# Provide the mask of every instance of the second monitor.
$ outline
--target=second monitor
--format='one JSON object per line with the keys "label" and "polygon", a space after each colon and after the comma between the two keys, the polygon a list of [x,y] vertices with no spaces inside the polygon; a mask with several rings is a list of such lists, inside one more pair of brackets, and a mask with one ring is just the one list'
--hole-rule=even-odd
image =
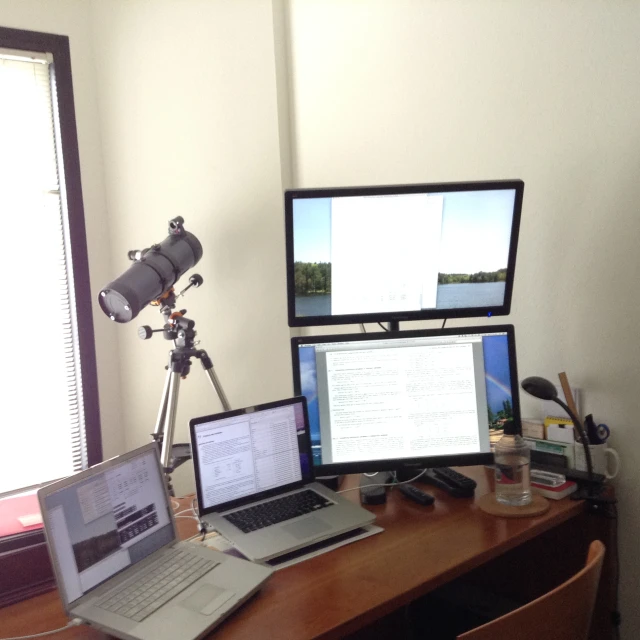
{"label": "second monitor", "polygon": [[491,440],[501,435],[503,423],[510,419],[520,421],[514,329],[512,325],[380,333],[298,337],[291,339],[295,393],[305,395],[308,402],[313,458],[316,475],[356,473],[403,469],[492,463]]}

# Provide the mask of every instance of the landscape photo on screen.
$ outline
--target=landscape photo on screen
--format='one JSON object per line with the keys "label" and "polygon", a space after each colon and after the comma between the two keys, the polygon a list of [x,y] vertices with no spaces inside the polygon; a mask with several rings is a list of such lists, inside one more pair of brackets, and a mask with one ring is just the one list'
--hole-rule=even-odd
{"label": "landscape photo on screen", "polygon": [[504,302],[515,197],[515,189],[477,191],[327,198],[301,198],[293,200],[293,216],[295,313],[297,317],[325,316],[346,314],[488,307],[500,307]]}

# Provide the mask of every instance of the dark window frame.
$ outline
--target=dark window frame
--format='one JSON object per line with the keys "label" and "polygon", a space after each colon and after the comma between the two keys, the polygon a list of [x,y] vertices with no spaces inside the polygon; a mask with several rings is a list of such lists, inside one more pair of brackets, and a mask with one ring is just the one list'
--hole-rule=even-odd
{"label": "dark window frame", "polygon": [[[82,384],[82,397],[85,419],[85,433],[88,465],[92,465],[102,461],[102,450],[95,346],[86,235],[72,78],[69,40],[67,36],[0,27],[0,47],[4,48],[37,52],[47,52],[53,54],[64,176],[71,261],[74,277],[73,291],[75,298]],[[55,585],[42,530],[0,538],[0,607],[48,590]]]}

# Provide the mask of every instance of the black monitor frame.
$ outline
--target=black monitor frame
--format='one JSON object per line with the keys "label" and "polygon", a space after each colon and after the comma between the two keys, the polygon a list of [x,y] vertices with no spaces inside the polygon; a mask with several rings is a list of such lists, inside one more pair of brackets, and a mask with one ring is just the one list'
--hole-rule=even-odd
{"label": "black monitor frame", "polygon": [[[402,339],[417,337],[482,334],[491,333],[503,333],[507,335],[513,420],[519,425],[521,420],[514,325],[485,325],[487,326],[457,327],[439,329],[330,335],[295,337],[291,339],[294,392],[296,396],[303,395],[300,383],[300,373],[299,346],[317,343],[373,341],[377,340]],[[493,463],[493,452],[439,456],[347,462],[314,465],[315,476],[322,476],[387,471],[397,471],[448,466],[467,466]]]}
{"label": "black monitor frame", "polygon": [[[401,321],[508,315],[510,313],[524,185],[524,181],[517,180],[508,180],[420,184],[326,188],[285,190],[285,201],[286,260],[287,284],[288,322],[290,327],[297,327],[376,322],[390,322],[394,327]],[[296,317],[295,299],[293,202],[300,199],[358,196],[400,195],[405,194],[474,191],[487,191],[490,190],[515,190],[515,197],[503,304],[499,306],[439,309],[433,308],[400,312],[384,312],[312,316]]]}

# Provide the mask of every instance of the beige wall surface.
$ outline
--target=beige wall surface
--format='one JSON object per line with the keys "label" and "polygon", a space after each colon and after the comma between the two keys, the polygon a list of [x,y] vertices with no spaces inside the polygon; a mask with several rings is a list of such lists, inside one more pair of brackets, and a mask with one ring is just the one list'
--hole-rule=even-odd
{"label": "beige wall surface", "polygon": [[[289,396],[292,390],[284,282],[284,230],[272,4],[266,1],[125,1],[93,2],[93,24],[114,277],[130,266],[126,256],[129,249],[146,247],[167,237],[167,221],[179,214],[204,247],[204,255],[195,270],[204,277],[204,285],[189,291],[179,304],[195,322],[201,348],[207,349],[232,408]],[[137,325],[163,326],[159,311],[148,307],[131,323],[118,326],[126,443],[128,449],[146,442],[154,426],[165,377],[164,369],[171,344],[157,334],[149,342],[137,339]],[[215,413],[222,408],[199,362],[194,360],[190,375],[180,386],[175,442],[188,441],[188,418]],[[190,463],[177,470],[175,477],[177,493],[194,490]]]}
{"label": "beige wall surface", "polygon": [[[512,313],[507,320],[516,326],[520,378],[538,374],[556,381],[558,372],[566,371],[572,384],[582,388],[587,412],[612,426],[612,445],[621,452],[623,470],[618,480],[622,566],[621,594],[624,638],[640,636],[638,537],[640,533],[638,474],[640,466],[639,393],[640,338],[638,332],[640,261],[636,245],[640,232],[640,64],[639,60],[640,4],[622,1],[596,2],[395,1],[370,0],[366,2],[293,0],[290,5],[294,174],[300,187],[523,178],[525,190]],[[537,411],[537,404],[522,395],[525,414]],[[455,320],[453,326],[474,322]]]}
{"label": "beige wall surface", "polygon": [[[98,105],[96,99],[97,89],[90,24],[89,4],[83,0],[22,0],[18,2],[11,0],[0,0],[0,26],[69,36],[74,90],[74,94],[89,261],[92,298],[96,299],[98,291],[111,276],[109,237],[109,221],[106,212]],[[116,329],[107,322],[96,304],[93,311],[97,358],[103,447],[103,454],[106,458],[125,451],[125,444],[121,419],[118,350]],[[47,325],[43,310],[43,326]]]}

